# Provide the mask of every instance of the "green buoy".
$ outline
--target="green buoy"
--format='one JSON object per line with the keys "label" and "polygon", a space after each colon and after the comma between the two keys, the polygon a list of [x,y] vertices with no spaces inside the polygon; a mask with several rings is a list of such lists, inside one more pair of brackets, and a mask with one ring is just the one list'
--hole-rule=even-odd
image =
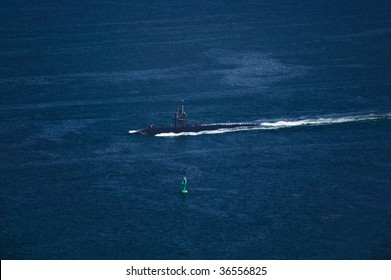
{"label": "green buoy", "polygon": [[187,188],[186,190],[187,184],[187,180],[185,176],[182,180],[182,186],[181,193],[184,194],[188,193]]}

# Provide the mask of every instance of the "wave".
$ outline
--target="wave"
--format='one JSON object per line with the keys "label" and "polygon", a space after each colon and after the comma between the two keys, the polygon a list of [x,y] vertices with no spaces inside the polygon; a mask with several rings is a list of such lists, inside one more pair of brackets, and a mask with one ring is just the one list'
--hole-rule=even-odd
{"label": "wave", "polygon": [[257,125],[258,126],[246,127],[226,128],[206,131],[194,132],[168,133],[163,133],[155,135],[157,137],[168,137],[191,136],[207,135],[216,134],[229,133],[242,131],[265,130],[279,129],[303,126],[312,126],[329,125],[353,122],[373,121],[380,120],[384,120],[391,119],[391,113],[386,113],[384,114],[371,114],[363,115],[341,116],[326,117],[310,118],[302,119],[304,118],[292,119],[288,120],[288,119],[265,121],[256,121]]}

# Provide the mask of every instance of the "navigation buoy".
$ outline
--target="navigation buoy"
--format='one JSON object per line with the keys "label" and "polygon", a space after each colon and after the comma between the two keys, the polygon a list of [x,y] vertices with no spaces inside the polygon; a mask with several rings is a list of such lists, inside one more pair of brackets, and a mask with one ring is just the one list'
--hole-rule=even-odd
{"label": "navigation buoy", "polygon": [[184,194],[188,193],[187,188],[186,190],[187,184],[187,180],[185,176],[182,180],[182,186],[181,193]]}

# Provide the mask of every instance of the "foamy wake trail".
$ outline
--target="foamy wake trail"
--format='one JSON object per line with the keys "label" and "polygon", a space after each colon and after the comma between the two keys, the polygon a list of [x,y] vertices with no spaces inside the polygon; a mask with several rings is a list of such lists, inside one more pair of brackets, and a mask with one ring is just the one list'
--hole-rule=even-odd
{"label": "foamy wake trail", "polygon": [[131,134],[135,133],[139,130],[129,130],[129,132],[127,133]]}
{"label": "foamy wake trail", "polygon": [[324,118],[326,117],[306,119],[290,120],[281,120],[273,122],[263,122],[259,124],[264,127],[282,128],[300,126],[308,126],[329,125],[334,124],[354,122],[371,121],[385,119],[391,119],[391,112],[386,114],[374,114],[362,115],[350,116],[334,117],[330,117]]}
{"label": "foamy wake trail", "polygon": [[221,129],[196,132],[168,133],[163,133],[155,135],[158,137],[167,137],[190,136],[194,136],[216,134],[229,133],[241,131],[263,130],[267,130],[287,128],[293,127],[304,126],[313,126],[328,125],[344,123],[369,121],[384,120],[391,119],[391,113],[387,113],[383,114],[371,114],[363,115],[341,116],[325,117],[302,119],[298,119],[267,121],[259,122],[259,125],[250,127],[225,128]]}

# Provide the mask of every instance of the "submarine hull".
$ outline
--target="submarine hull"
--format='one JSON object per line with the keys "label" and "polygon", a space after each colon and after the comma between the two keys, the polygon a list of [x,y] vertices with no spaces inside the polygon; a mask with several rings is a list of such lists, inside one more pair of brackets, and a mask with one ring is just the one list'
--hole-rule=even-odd
{"label": "submarine hull", "polygon": [[186,132],[198,132],[215,130],[227,128],[248,127],[253,127],[258,125],[254,123],[238,123],[234,124],[221,124],[201,125],[181,127],[149,127],[137,131],[136,134],[139,134],[149,136],[154,136],[158,134],[167,133],[174,133],[176,134]]}

